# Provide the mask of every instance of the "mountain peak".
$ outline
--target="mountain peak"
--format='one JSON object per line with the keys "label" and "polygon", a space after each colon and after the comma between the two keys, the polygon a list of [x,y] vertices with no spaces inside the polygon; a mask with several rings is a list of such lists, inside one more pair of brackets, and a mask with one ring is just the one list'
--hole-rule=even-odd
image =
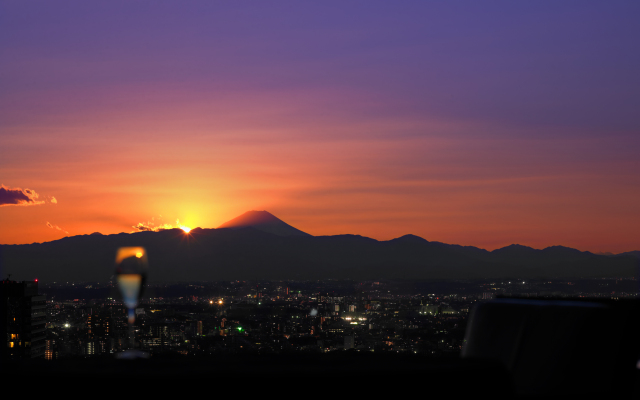
{"label": "mountain peak", "polygon": [[281,236],[312,236],[289,225],[264,209],[263,211],[249,211],[233,219],[222,224],[217,228],[228,228],[235,229],[251,227],[261,231]]}
{"label": "mountain peak", "polygon": [[399,242],[418,243],[427,243],[429,242],[425,239],[421,237],[412,234],[408,234],[391,240],[393,242]]}
{"label": "mountain peak", "polygon": [[509,254],[514,255],[518,254],[531,253],[535,253],[539,252],[539,250],[526,246],[518,244],[512,244],[505,247],[493,250],[491,253],[504,255]]}

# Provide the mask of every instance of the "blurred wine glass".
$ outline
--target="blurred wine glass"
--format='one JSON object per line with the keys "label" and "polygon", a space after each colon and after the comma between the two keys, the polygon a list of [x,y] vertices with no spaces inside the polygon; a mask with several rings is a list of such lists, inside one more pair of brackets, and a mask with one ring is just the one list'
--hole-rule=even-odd
{"label": "blurred wine glass", "polygon": [[122,247],[117,250],[115,276],[119,289],[128,312],[129,349],[123,352],[118,354],[118,358],[135,358],[146,357],[148,354],[134,350],[135,344],[134,326],[135,320],[135,310],[141,298],[144,285],[146,281],[148,268],[148,262],[146,250],[142,247]]}

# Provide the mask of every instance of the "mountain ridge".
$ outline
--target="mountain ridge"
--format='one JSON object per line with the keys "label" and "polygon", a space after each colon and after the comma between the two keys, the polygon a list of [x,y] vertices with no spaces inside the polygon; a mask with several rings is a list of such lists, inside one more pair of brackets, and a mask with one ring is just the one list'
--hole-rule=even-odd
{"label": "mountain ridge", "polygon": [[455,279],[488,278],[630,277],[635,276],[640,252],[631,252],[614,256],[595,254],[561,246],[551,246],[541,250],[515,244],[491,251],[475,247],[430,241],[415,235],[405,235],[385,242],[359,235],[312,236],[295,228],[265,211],[251,211],[225,223],[218,228],[194,228],[188,233],[179,228],[163,230],[105,235],[96,233],[62,238],[51,242],[0,246],[0,260],[4,266],[4,273],[10,273],[14,279],[29,280],[37,278],[41,281],[105,281],[111,278],[116,249],[126,246],[144,246],[149,256],[151,282],[202,281],[253,279],[313,280],[318,279]]}
{"label": "mountain ridge", "polygon": [[247,227],[236,229],[199,229],[187,234],[180,229],[107,235],[80,235],[42,244],[4,245],[0,248],[4,262],[4,274],[11,273],[12,279],[27,280],[38,278],[41,282],[79,281],[105,281],[111,279],[116,249],[125,246],[144,246],[147,250],[150,265],[149,276],[151,282],[202,281],[269,279],[289,280],[342,279],[459,279],[517,277],[525,278],[548,277],[633,277],[636,272],[638,258],[632,255],[614,257],[597,255],[586,252],[572,256],[549,254],[535,249],[523,256],[498,257],[484,249],[417,240],[396,240],[382,241],[354,235],[320,236],[281,236]]}

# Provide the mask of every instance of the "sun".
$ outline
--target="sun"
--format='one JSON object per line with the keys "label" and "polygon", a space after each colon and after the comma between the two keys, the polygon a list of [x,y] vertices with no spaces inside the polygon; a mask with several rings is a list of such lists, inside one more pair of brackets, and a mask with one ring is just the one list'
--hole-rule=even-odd
{"label": "sun", "polygon": [[191,230],[191,228],[184,226],[181,225],[180,228],[181,229],[186,233],[189,233]]}

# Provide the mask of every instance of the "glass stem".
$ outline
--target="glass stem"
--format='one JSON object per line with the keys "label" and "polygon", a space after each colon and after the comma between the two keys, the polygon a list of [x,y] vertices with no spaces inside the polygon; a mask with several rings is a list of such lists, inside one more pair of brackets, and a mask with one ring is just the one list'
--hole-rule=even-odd
{"label": "glass stem", "polygon": [[128,311],[128,324],[129,328],[130,348],[132,349],[134,348],[135,336],[134,332],[134,328],[135,316],[134,309],[130,308]]}

